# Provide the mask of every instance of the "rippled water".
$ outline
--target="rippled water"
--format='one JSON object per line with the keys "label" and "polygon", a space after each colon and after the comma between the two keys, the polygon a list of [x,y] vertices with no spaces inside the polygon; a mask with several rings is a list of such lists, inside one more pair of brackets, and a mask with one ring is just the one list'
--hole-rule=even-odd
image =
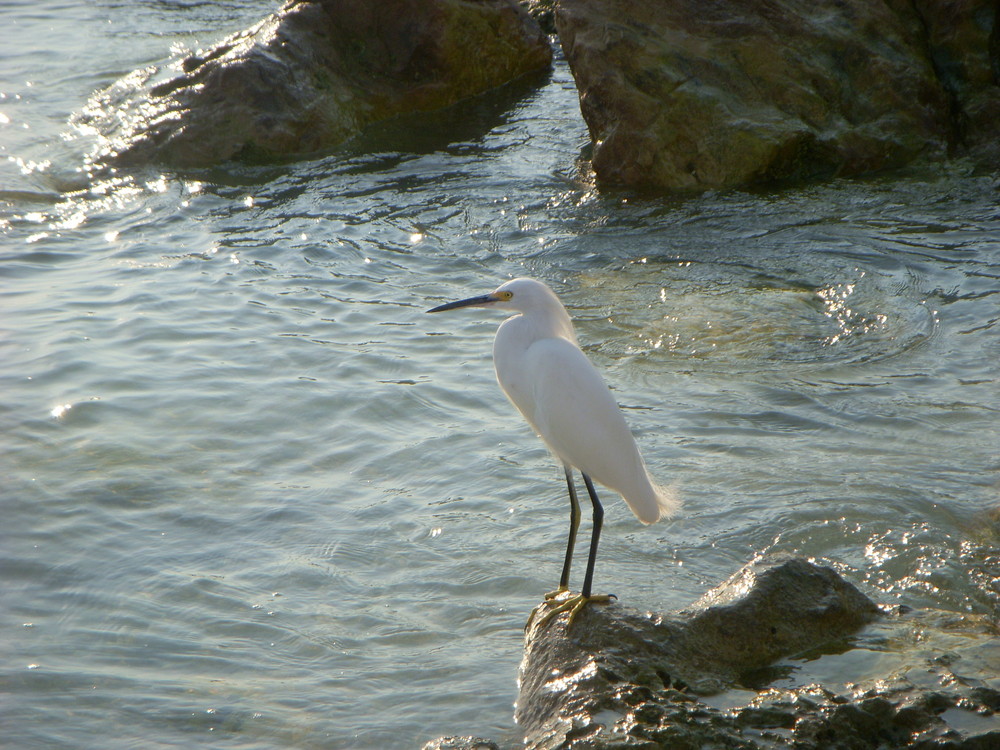
{"label": "rippled water", "polygon": [[78,170],[89,141],[66,124],[92,93],[132,70],[207,44],[272,9],[271,3],[140,2],[7,2],[0,30],[0,233],[0,420],[4,440],[0,460],[0,729],[9,747],[411,748],[442,733],[478,733],[510,740],[523,624],[530,608],[557,582],[567,518],[559,471],[495,387],[489,356],[496,315],[474,309],[431,317],[422,311],[444,300],[487,291],[511,275],[534,275],[554,285],[576,318],[580,340],[613,385],[655,474],[680,488],[686,504],[678,519],[645,529],[611,496],[595,586],[643,609],[681,608],[755,556],[794,552],[836,565],[877,599],[941,614],[951,636],[868,637],[853,652],[789,662],[784,684],[819,679],[848,682],[877,676],[878,667],[947,647],[969,679],[995,680],[1000,661],[990,636],[998,614],[997,511],[999,498],[1000,210],[994,183],[954,168],[781,191],[659,199],[593,188],[582,154],[588,139],[564,63],[537,87],[486,97],[468,110],[389,125],[324,158],[269,168],[234,167],[195,174],[136,173],[92,182]]}

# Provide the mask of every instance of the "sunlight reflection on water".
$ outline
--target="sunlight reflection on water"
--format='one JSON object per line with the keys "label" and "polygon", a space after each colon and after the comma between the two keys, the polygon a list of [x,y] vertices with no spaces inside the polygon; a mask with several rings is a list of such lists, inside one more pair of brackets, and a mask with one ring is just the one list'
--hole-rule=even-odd
{"label": "sunlight reflection on water", "polygon": [[[461,141],[426,134],[408,151],[391,131],[320,159],[283,166],[226,168],[199,175],[131,174],[79,186],[79,154],[51,144],[86,97],[79,80],[59,76],[84,52],[45,58],[15,45],[3,90],[29,97],[17,81],[45,73],[56,81],[46,94],[3,112],[37,128],[5,145],[3,218],[0,415],[5,425],[0,636],[10,742],[79,745],[99,732],[109,747],[200,744],[209,736],[255,746],[409,747],[450,732],[508,737],[523,618],[558,574],[566,520],[558,469],[498,392],[488,357],[498,317],[470,316],[439,320],[422,312],[440,301],[488,291],[510,275],[537,275],[557,288],[577,322],[581,342],[612,384],[651,466],[685,494],[685,512],[671,523],[640,529],[618,500],[609,499],[596,585],[641,608],[679,609],[758,555],[794,553],[830,562],[881,600],[971,618],[963,635],[942,626],[927,639],[982,638],[981,619],[996,614],[997,481],[998,221],[992,184],[957,172],[809,186],[780,193],[730,193],[657,201],[593,188],[579,158],[587,139],[568,72],[560,63],[547,83],[506,112],[501,107],[464,124]],[[167,54],[186,18],[199,30],[247,20],[265,6],[155,4],[127,8]],[[149,35],[86,51],[105,84],[146,60]],[[865,659],[830,655],[798,664],[787,679],[857,680]],[[42,15],[54,47],[70,44],[80,25],[104,40],[102,20],[72,2],[65,16]],[[975,677],[976,646],[969,645],[962,662]]]}

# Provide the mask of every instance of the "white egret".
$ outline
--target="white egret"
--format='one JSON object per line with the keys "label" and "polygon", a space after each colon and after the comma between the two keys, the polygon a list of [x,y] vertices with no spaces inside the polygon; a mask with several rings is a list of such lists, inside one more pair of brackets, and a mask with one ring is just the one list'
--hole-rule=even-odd
{"label": "white egret", "polygon": [[[592,595],[594,568],[604,513],[593,480],[619,493],[643,525],[650,524],[673,513],[679,504],[672,491],[657,485],[650,476],[621,411],[600,374],[579,347],[569,314],[551,288],[534,279],[520,278],[506,282],[491,293],[438,306],[428,311],[432,313],[466,307],[494,307],[519,313],[501,323],[492,348],[498,384],[565,469],[571,509],[569,538],[558,590],[545,596],[554,606],[545,619],[568,610],[571,619],[590,601],[608,601],[609,597]],[[581,473],[593,507],[593,526],[588,560],[581,595],[560,597],[569,590],[570,569],[581,514],[571,471],[575,468]]]}

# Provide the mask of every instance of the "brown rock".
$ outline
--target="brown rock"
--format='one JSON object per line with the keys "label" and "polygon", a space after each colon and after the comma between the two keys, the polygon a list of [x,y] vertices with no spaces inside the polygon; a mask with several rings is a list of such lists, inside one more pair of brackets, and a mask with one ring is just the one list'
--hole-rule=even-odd
{"label": "brown rock", "polygon": [[407,112],[435,110],[549,66],[551,53],[547,39],[525,10],[511,0],[292,0],[254,28],[234,35],[206,52],[183,60],[181,75],[152,86],[153,70],[129,77],[92,101],[88,122],[104,134],[106,141],[98,160],[120,163],[157,163],[181,167],[204,166],[239,157],[262,158],[302,154],[337,145],[368,124]]}
{"label": "brown rock", "polygon": [[[751,565],[709,593],[688,610],[671,617],[629,611],[620,605],[589,605],[568,629],[562,617],[540,625],[541,616],[533,618],[526,634],[516,718],[530,748],[559,748],[571,737],[578,742],[590,737],[596,744],[583,743],[580,747],[607,747],[609,736],[636,722],[659,724],[669,712],[671,725],[684,734],[684,746],[723,746],[739,734],[727,721],[698,723],[698,715],[709,716],[695,696],[713,693],[738,683],[743,675],[768,666],[781,657],[793,655],[843,638],[879,616],[877,605],[832,570],[797,558],[781,562]],[[636,710],[652,714],[636,719]],[[620,725],[613,732],[608,719]]]}
{"label": "brown rock", "polygon": [[1000,166],[1000,89],[997,79],[1000,68],[1000,29],[996,25],[998,5],[994,0],[916,0],[914,4],[926,28],[927,44],[933,66],[943,86],[952,98],[952,106],[958,140],[977,163],[988,168]]}
{"label": "brown rock", "polygon": [[580,92],[581,108],[594,142],[593,166],[598,178],[608,183],[678,189],[701,189],[822,175],[857,174],[906,164],[919,156],[944,154],[954,136],[949,99],[928,56],[924,24],[910,3],[897,0],[680,0],[558,0],[556,26]]}
{"label": "brown rock", "polygon": [[[993,644],[997,627],[991,618],[954,618],[952,613],[915,612],[906,606],[882,610],[833,570],[799,558],[771,562],[755,561],[683,611],[668,616],[632,611],[618,604],[588,606],[568,628],[564,615],[545,623],[536,615],[527,627],[516,718],[524,739],[515,746],[532,750],[629,750],[725,748],[732,750],[803,750],[911,748],[915,750],[983,750],[1000,746],[1000,691],[971,675],[990,673],[980,663],[984,644]],[[861,647],[879,660],[877,643],[891,643],[893,651],[918,631],[923,657],[891,660],[892,667],[862,684],[772,686],[776,677],[790,675],[788,657],[795,662]],[[487,740],[451,736],[426,745],[424,749],[491,747]],[[724,697],[721,708],[705,695],[739,685],[737,706]],[[944,652],[931,646],[937,641],[953,644],[958,633],[967,646]],[[854,633],[877,617],[880,621],[865,636]],[[995,557],[991,546],[978,551],[974,557]]]}

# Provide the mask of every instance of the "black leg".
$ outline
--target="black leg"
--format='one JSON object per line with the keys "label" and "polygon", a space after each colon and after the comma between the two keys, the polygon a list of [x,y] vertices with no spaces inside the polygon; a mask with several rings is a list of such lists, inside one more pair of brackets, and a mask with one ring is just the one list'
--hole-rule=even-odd
{"label": "black leg", "polygon": [[593,506],[593,527],[588,562],[582,592],[584,598],[590,597],[597,552],[603,521],[604,512],[591,479],[587,474],[582,474]]}
{"label": "black leg", "polygon": [[571,565],[575,546],[577,533],[581,518],[580,508],[575,489],[572,474],[572,470],[569,466],[565,466],[565,471],[571,507],[570,526],[567,548],[559,585],[560,589],[568,590]]}

